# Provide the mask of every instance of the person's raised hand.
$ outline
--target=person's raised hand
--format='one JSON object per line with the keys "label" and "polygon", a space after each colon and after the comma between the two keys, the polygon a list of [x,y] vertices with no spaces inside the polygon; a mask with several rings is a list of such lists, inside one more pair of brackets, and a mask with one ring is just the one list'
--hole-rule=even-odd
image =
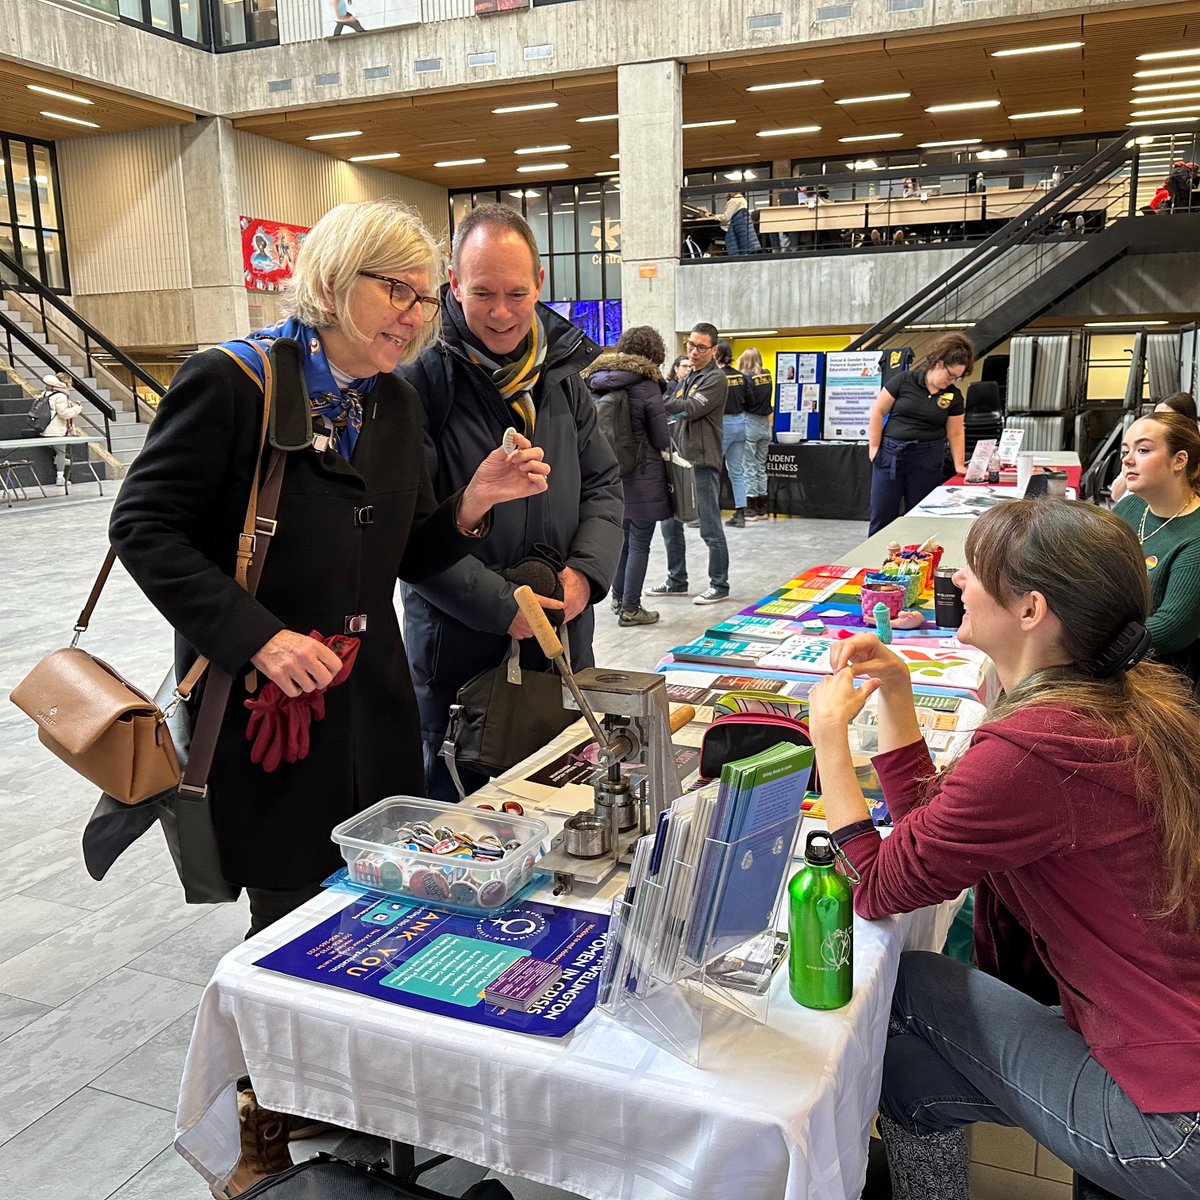
{"label": "person's raised hand", "polygon": [[497,447],[482,461],[464,490],[458,513],[459,522],[467,529],[474,529],[495,504],[530,496],[546,491],[551,468],[544,460],[544,449],[534,446],[524,435],[514,432],[511,439],[516,448],[507,454],[503,446]]}
{"label": "person's raised hand", "polygon": [[[533,631],[519,607],[508,629],[508,637],[521,640],[534,636]],[[533,593],[534,597],[542,608],[546,610],[561,610],[565,608],[563,601]]]}
{"label": "person's raised hand", "polygon": [[853,672],[850,668],[845,668],[822,679],[812,686],[808,695],[808,726],[815,740],[825,733],[846,730],[851,721],[861,712],[868,699],[880,686],[878,680],[868,678],[856,687]]}
{"label": "person's raised hand", "polygon": [[900,687],[907,691],[911,689],[911,677],[905,660],[884,645],[874,633],[859,633],[847,639],[833,643],[830,648],[830,658],[832,669],[836,672],[849,668],[855,676],[865,676],[878,681],[880,687],[890,690]]}
{"label": "person's raised hand", "polygon": [[287,696],[292,697],[326,687],[342,668],[343,662],[332,649],[315,638],[288,630],[282,630],[273,636],[250,660],[253,666],[259,670]]}

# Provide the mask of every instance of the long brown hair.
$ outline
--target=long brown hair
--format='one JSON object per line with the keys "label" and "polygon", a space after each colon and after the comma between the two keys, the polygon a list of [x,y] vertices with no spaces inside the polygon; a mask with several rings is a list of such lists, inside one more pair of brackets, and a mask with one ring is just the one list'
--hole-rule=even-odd
{"label": "long brown hair", "polygon": [[964,367],[964,374],[971,374],[975,361],[975,348],[970,339],[962,333],[953,332],[944,334],[933,341],[916,368],[922,371],[932,370],[940,362],[947,367]]}
{"label": "long brown hair", "polygon": [[997,721],[1025,708],[1051,706],[1076,711],[1111,737],[1129,737],[1135,747],[1137,803],[1154,818],[1164,866],[1155,916],[1181,915],[1191,930],[1200,925],[1200,797],[1200,710],[1183,675],[1162,665],[1145,662],[1109,678],[1096,678],[1089,666],[1130,621],[1144,622],[1151,602],[1143,555],[1130,527],[1111,513],[1084,503],[1039,499],[1013,501],[991,508],[973,524],[966,541],[967,562],[986,592],[1001,604],[1038,590],[1062,625],[1062,647],[1071,663],[1034,671],[1001,696],[988,716]]}

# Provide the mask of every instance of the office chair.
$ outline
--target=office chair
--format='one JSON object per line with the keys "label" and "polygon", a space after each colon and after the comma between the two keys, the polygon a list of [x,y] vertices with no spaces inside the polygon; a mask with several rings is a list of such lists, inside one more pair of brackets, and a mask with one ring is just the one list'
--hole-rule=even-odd
{"label": "office chair", "polygon": [[983,439],[999,439],[1004,427],[1004,414],[1000,398],[1000,391],[998,383],[985,381],[972,383],[968,387],[965,401],[966,407],[964,422],[965,444],[965,458],[969,460],[976,444]]}

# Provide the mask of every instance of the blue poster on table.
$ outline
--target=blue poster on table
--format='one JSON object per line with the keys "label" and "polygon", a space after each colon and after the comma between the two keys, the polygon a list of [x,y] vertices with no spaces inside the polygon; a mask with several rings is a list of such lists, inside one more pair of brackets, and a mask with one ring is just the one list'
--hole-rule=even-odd
{"label": "blue poster on table", "polygon": [[[573,1030],[595,1005],[609,922],[607,915],[527,901],[493,914],[470,914],[400,902],[370,891],[355,897],[344,909],[257,961],[259,967],[418,1009],[497,1028],[548,1037],[560,1037]],[[506,969],[527,957],[554,964],[561,974],[526,1011],[485,1003],[484,992]]]}

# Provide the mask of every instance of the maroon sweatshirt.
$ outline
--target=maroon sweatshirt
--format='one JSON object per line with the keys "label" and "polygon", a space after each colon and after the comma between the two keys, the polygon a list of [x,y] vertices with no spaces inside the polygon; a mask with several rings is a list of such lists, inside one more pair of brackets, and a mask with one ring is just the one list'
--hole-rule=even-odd
{"label": "maroon sweatshirt", "polygon": [[[846,843],[844,850],[862,877],[854,903],[859,915],[871,919],[947,900],[983,880],[1032,937],[1035,948],[1058,986],[1066,1022],[1082,1034],[1093,1056],[1144,1113],[1200,1111],[1200,935],[1188,932],[1181,919],[1151,917],[1163,868],[1152,819],[1137,803],[1131,738],[1112,738],[1074,712],[1041,706],[980,727],[965,755],[945,778],[929,781],[934,769],[923,740],[878,756],[873,761],[896,825],[888,839],[869,832]],[[1004,949],[984,938],[976,943],[981,966],[995,962]]]}

